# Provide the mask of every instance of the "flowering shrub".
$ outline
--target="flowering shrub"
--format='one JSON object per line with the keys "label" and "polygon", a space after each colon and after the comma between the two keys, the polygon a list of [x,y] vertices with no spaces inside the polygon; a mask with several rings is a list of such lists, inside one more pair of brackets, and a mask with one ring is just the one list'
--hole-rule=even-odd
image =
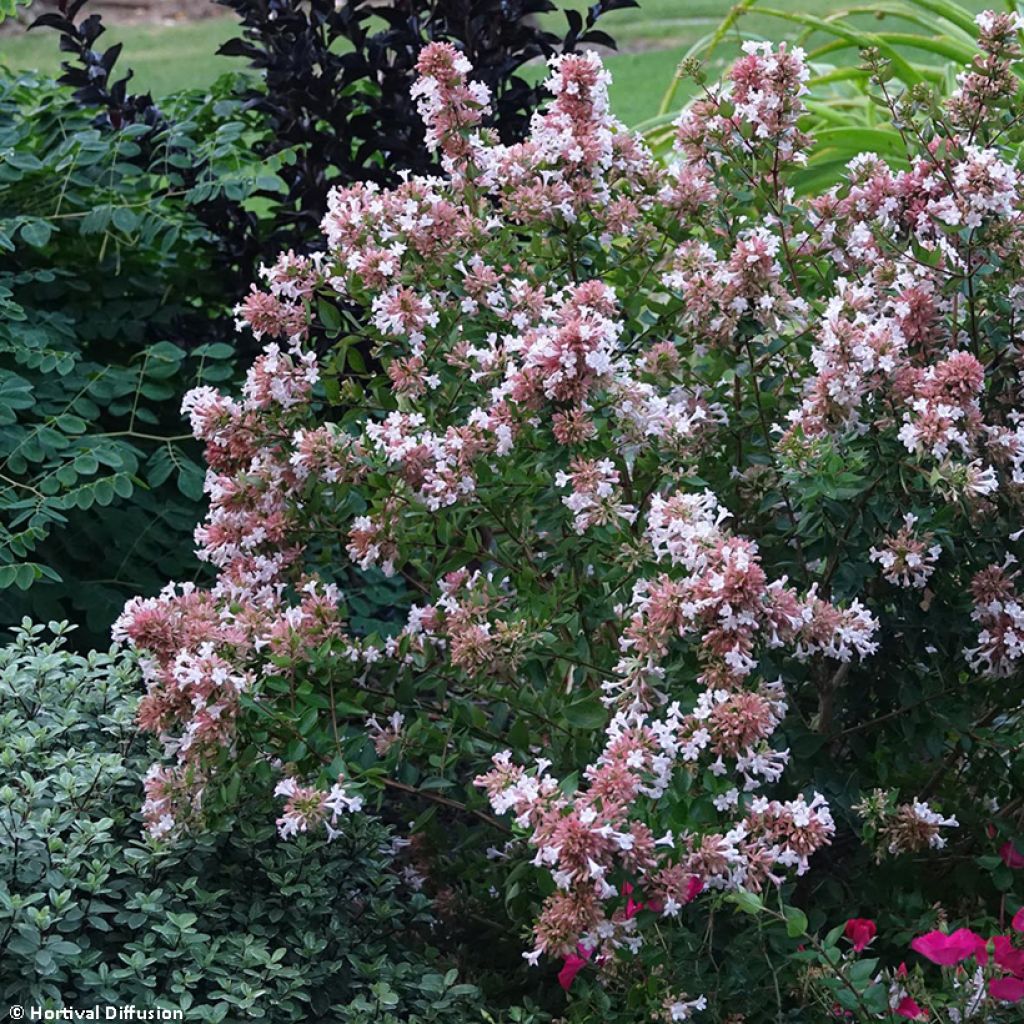
{"label": "flowering shrub", "polygon": [[[493,123],[506,139],[521,137],[541,92],[516,72],[535,57],[611,39],[594,27],[604,12],[631,5],[635,0],[600,0],[584,16],[571,10],[561,37],[535,24],[534,17],[552,8],[548,0],[424,4],[321,0],[223,0],[243,21],[245,38],[232,40],[223,51],[246,57],[253,73],[224,76],[208,90],[157,98],[133,90],[133,72],[124,69],[121,44],[105,46],[103,17],[85,0],[60,0],[33,20],[33,27],[57,31],[63,60],[58,84],[33,75],[0,74],[0,508],[0,623],[9,627],[28,615],[42,620],[76,617],[82,626],[74,638],[84,647],[106,644],[111,623],[129,595],[156,593],[165,577],[202,579],[188,539],[203,510],[196,444],[181,432],[178,412],[184,391],[198,383],[238,385],[233,356],[258,351],[247,335],[229,346],[230,308],[259,265],[283,247],[304,251],[315,238],[330,184],[365,179],[394,183],[403,171],[433,167],[409,93],[418,48],[430,38],[457,39],[479,58],[478,72],[501,94]],[[390,603],[395,589],[377,580],[359,587],[369,615]]]}
{"label": "flowering shrub", "polygon": [[[1018,1020],[1024,993],[1024,948],[1018,940],[1024,929],[1024,907],[1003,924],[1005,931],[987,938],[966,927],[952,931],[934,930],[914,937],[909,948],[926,961],[944,968],[938,981],[933,971],[919,962],[911,970],[905,961],[894,968],[879,969],[879,957],[859,958],[871,944],[877,931],[874,921],[857,919],[833,929],[822,943],[814,939],[814,949],[800,956],[813,965],[807,975],[825,1013],[832,1018],[860,1021],[932,1021],[951,1024],[975,1019],[990,1024]],[[851,947],[844,950],[840,935],[851,941]]]}
{"label": "flowering shrub", "polygon": [[[195,434],[205,442],[211,512],[195,536],[218,581],[209,590],[181,584],[127,606],[115,634],[139,651],[148,688],[138,717],[166,751],[147,776],[145,814],[152,835],[167,837],[216,819],[240,776],[277,788],[281,835],[342,834],[354,808],[388,798],[416,808],[425,851],[442,836],[447,862],[423,860],[423,882],[461,913],[502,914],[531,925],[525,958],[554,965],[586,1016],[618,1004],[672,1022],[709,1010],[780,1019],[791,996],[772,962],[841,900],[848,918],[878,900],[915,922],[933,899],[951,899],[948,872],[988,864],[964,901],[1012,887],[1012,869],[989,851],[1019,835],[1021,602],[1015,568],[1024,456],[1018,328],[1024,248],[1014,103],[1017,19],[1005,14],[981,18],[984,51],[950,103],[903,126],[907,171],[864,153],[830,192],[799,199],[789,185],[813,141],[800,129],[807,69],[801,51],[759,42],[680,116],[672,162],[666,169],[607,110],[607,74],[594,54],[552,61],[551,102],[523,143],[503,145],[483,126],[488,95],[457,51],[437,43],[421,52],[415,97],[447,177],[412,177],[390,191],[361,184],[332,191],[321,253],[282,256],[238,308],[239,321],[268,342],[237,399],[199,387],[184,402]],[[361,630],[336,582],[349,564],[405,580],[413,599],[383,634]],[[717,912],[729,903],[758,911],[781,899],[781,933]],[[352,345],[369,342],[384,373],[342,377]],[[314,323],[338,337],[327,352],[308,343]],[[370,311],[344,330],[339,304]]]}

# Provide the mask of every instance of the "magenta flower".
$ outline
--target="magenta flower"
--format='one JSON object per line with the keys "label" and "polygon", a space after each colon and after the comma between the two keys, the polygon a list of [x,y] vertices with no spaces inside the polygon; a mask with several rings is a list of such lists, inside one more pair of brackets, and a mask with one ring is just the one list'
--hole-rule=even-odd
{"label": "magenta flower", "polygon": [[625,914],[626,920],[629,920],[646,907],[645,902],[635,901],[632,896],[634,888],[630,882],[624,882],[621,888],[621,894],[627,896],[627,901],[625,909]]}
{"label": "magenta flower", "polygon": [[1000,847],[999,854],[1004,864],[1008,867],[1015,870],[1024,868],[1024,854],[1018,851],[1015,845],[1012,841],[1008,840]]}
{"label": "magenta flower", "polygon": [[1012,927],[1014,931],[1020,932],[1024,932],[1024,907],[1021,907],[1014,916],[1012,920]]}
{"label": "magenta flower", "polygon": [[861,952],[870,944],[878,931],[875,922],[870,919],[855,918],[847,920],[844,931],[845,937],[852,942],[854,951]]}
{"label": "magenta flower", "polygon": [[577,974],[589,961],[593,952],[592,948],[579,945],[576,953],[571,953],[565,958],[563,966],[558,975],[558,982],[564,990],[568,991]]}
{"label": "magenta flower", "polygon": [[920,1007],[912,997],[906,995],[895,1008],[895,1013],[899,1016],[909,1020],[918,1021],[923,1021],[927,1019],[927,1011]]}
{"label": "magenta flower", "polygon": [[988,990],[990,997],[1006,1002],[1015,1003],[1024,998],[1024,980],[1011,977],[1005,977],[993,980],[989,983]]}
{"label": "magenta flower", "polygon": [[911,942],[911,948],[937,965],[947,966],[958,963],[972,956],[977,957],[981,963],[987,962],[986,941],[967,928],[961,928],[951,934],[934,931],[918,937]]}
{"label": "magenta flower", "polygon": [[1017,949],[1013,946],[1011,937],[999,935],[991,938],[994,948],[994,957],[996,964],[1004,970],[1018,977],[1024,978],[1024,949]]}

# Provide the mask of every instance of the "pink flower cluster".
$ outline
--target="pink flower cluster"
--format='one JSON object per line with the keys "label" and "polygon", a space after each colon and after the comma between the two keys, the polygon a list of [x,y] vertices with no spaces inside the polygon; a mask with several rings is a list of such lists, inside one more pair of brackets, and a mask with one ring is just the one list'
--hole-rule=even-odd
{"label": "pink flower cluster", "polygon": [[1024,27],[1024,17],[1016,13],[986,11],[980,13],[975,19],[979,29],[979,46],[982,52],[975,57],[969,69],[958,76],[958,88],[946,104],[955,125],[969,132],[974,131],[990,109],[1015,94],[1017,85],[1013,72],[1013,64],[1022,57],[1017,35]]}
{"label": "pink flower cluster", "polygon": [[[790,646],[798,657],[824,655],[843,660],[872,653],[876,621],[858,604],[843,612],[813,595],[803,601],[781,581],[768,584],[753,543],[729,536],[722,526],[729,515],[708,492],[653,499],[646,532],[654,557],[684,570],[685,576],[667,572],[653,581],[639,580],[620,644],[619,680],[606,686],[609,702],[621,707],[609,725],[604,753],[586,771],[587,788],[567,793],[548,772],[545,760],[529,775],[506,754],[496,756],[494,769],[477,780],[497,813],[513,812],[536,850],[535,864],[549,868],[558,890],[548,898],[536,927],[535,956],[543,952],[566,955],[582,944],[589,949],[634,948],[641,942],[634,917],[625,913],[611,878],[625,872],[665,916],[675,916],[703,887],[759,889],[767,882],[779,883],[785,870],[807,871],[810,854],[829,842],[835,828],[824,799],[816,793],[810,802],[741,797],[738,786],[723,785],[713,803],[731,822],[720,832],[654,835],[647,821],[679,769],[697,777],[704,766],[717,778],[740,778],[744,794],[780,779],[789,754],[768,744],[787,709],[781,682],[750,685],[758,647]],[[660,660],[678,638],[694,639],[704,668],[705,690],[688,713],[675,701],[662,716],[649,714],[659,700]]]}
{"label": "pink flower cluster", "polygon": [[[692,767],[711,741],[711,730],[694,726],[702,720],[700,710],[686,717],[674,705],[664,720],[649,725],[635,724],[618,715],[609,730],[609,741],[599,760],[586,769],[587,788],[566,795],[541,760],[532,775],[513,763],[507,754],[495,755],[494,769],[477,780],[498,813],[513,812],[519,825],[530,831],[530,844],[537,850],[534,863],[551,871],[557,891],[547,898],[535,929],[536,946],[527,956],[533,963],[543,953],[567,956],[580,945],[609,952],[621,947],[636,951],[643,942],[637,919],[610,880],[625,873],[644,894],[647,907],[662,917],[676,917],[704,888],[760,890],[767,882],[779,883],[785,870],[807,871],[809,857],[829,841],[835,828],[822,796],[783,802],[756,797],[748,801],[744,812],[723,831],[653,834],[646,822],[634,816],[641,799],[655,800],[663,791],[675,761]],[[713,771],[725,772],[723,759],[706,757]],[[723,805],[730,817],[736,814],[737,798]]]}
{"label": "pink flower cluster", "polygon": [[293,777],[286,777],[275,787],[275,796],[284,797],[286,801],[281,817],[277,821],[278,831],[281,837],[287,839],[300,833],[323,827],[330,841],[342,833],[338,825],[340,816],[361,810],[363,803],[362,797],[351,793],[340,778],[326,793],[316,787],[300,785]]}
{"label": "pink flower cluster", "polygon": [[[803,438],[896,429],[901,443],[918,461],[935,466],[953,494],[971,499],[991,495],[998,486],[997,467],[1006,465],[1013,480],[1020,446],[1015,419],[986,423],[981,404],[986,370],[975,352],[963,349],[964,334],[947,330],[948,320],[957,314],[945,287],[963,276],[967,254],[951,243],[945,227],[966,224],[974,230],[1002,231],[1001,224],[1017,222],[1021,181],[1017,170],[1003,161],[995,151],[968,146],[948,167],[936,167],[934,160],[923,159],[910,171],[895,173],[872,154],[851,163],[851,183],[846,196],[835,190],[813,203],[822,246],[840,271],[869,266],[869,274],[858,273],[856,281],[841,276],[820,328],[812,358],[818,373],[807,381],[802,407],[789,413],[790,428]],[[935,255],[929,263],[881,243],[884,235],[903,237]]]}
{"label": "pink flower cluster", "polygon": [[695,241],[684,242],[675,252],[671,271],[663,276],[663,282],[683,299],[681,326],[693,342],[697,351],[703,351],[709,342],[721,345],[731,345],[741,321],[750,320],[765,329],[780,329],[784,324],[800,322],[808,310],[802,300],[789,294],[782,283],[782,267],[778,259],[782,240],[765,227],[744,230],[726,259],[720,259],[708,244]]}
{"label": "pink flower cluster", "polygon": [[781,45],[776,49],[770,43],[748,41],[743,44],[744,55],[732,68],[727,86],[710,92],[690,105],[677,123],[677,144],[690,162],[712,161],[736,147],[748,152],[767,151],[777,155],[780,161],[801,161],[808,140],[796,125],[804,109],[802,98],[807,91],[805,84],[809,76],[802,49]]}
{"label": "pink flower cluster", "polygon": [[893,535],[885,537],[881,548],[873,547],[870,552],[871,559],[880,565],[883,577],[892,584],[904,588],[924,589],[935,570],[935,565],[941,553],[941,546],[933,543],[933,535],[928,533],[920,534],[915,528],[919,518],[912,513],[907,513],[904,518],[904,525]]}
{"label": "pink flower cluster", "polygon": [[558,487],[571,487],[572,493],[562,501],[574,515],[574,525],[577,532],[582,533],[594,526],[620,519],[633,523],[638,510],[622,501],[619,474],[611,460],[586,460],[578,458],[571,463],[569,472],[559,472],[554,480]]}
{"label": "pink flower cluster", "polygon": [[467,79],[472,67],[468,60],[448,43],[438,43],[423,49],[417,64],[418,79],[412,90],[412,95],[418,102],[418,109],[427,127],[426,141],[429,149],[440,149],[446,159],[446,169],[452,170],[471,155],[479,145],[479,140],[471,131],[481,120],[490,100],[490,93],[486,86],[479,82],[469,83]]}
{"label": "pink flower cluster", "polygon": [[897,794],[890,791],[876,790],[864,798],[853,808],[865,820],[880,842],[875,854],[879,860],[886,854],[894,855],[944,849],[948,841],[942,829],[959,827],[959,822],[955,816],[943,816],[927,802],[916,798],[909,802],[898,802]]}
{"label": "pink flower cluster", "polygon": [[757,668],[756,649],[789,647],[799,661],[821,654],[843,662],[874,653],[877,622],[857,600],[844,610],[819,599],[814,589],[802,599],[783,579],[769,582],[761,564],[756,543],[731,535],[722,525],[729,515],[711,492],[653,497],[645,533],[655,560],[682,568],[687,574],[681,578],[668,571],[651,580],[638,580],[629,607],[623,611],[629,620],[619,645],[624,655],[617,668],[619,679],[606,684],[609,702],[631,709],[651,706],[653,693],[649,684],[658,674],[657,659],[665,653],[672,638],[695,638],[704,672],[701,678],[709,687],[735,688]]}
{"label": "pink flower cluster", "polygon": [[972,618],[981,625],[976,647],[966,652],[972,668],[986,675],[999,678],[1011,675],[1024,655],[1024,605],[1014,584],[1019,572],[1010,570],[1017,560],[1009,555],[1002,565],[992,565],[976,574],[971,583],[971,592],[975,603]]}

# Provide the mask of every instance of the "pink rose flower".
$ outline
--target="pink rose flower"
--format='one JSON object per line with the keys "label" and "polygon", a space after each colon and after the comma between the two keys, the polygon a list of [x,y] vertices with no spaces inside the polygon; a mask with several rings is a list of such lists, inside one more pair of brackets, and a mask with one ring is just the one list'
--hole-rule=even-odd
{"label": "pink rose flower", "polygon": [[646,904],[643,902],[635,901],[632,896],[634,888],[630,882],[624,882],[621,888],[621,893],[627,897],[627,901],[625,909],[625,916],[627,921],[643,910]]}
{"label": "pink rose flower", "polygon": [[934,963],[943,966],[949,966],[974,956],[982,963],[987,962],[986,941],[967,928],[961,928],[951,934],[947,934],[939,931],[933,931],[914,939],[911,943],[911,948]]}
{"label": "pink rose flower", "polygon": [[1001,1001],[1015,1003],[1024,998],[1024,981],[1018,978],[1006,977],[993,980],[989,983],[988,990],[990,996]]}
{"label": "pink rose flower", "polygon": [[593,952],[592,948],[579,945],[576,953],[571,953],[565,958],[563,966],[558,975],[558,982],[564,990],[568,991],[577,974],[588,963]]}
{"label": "pink rose flower", "polygon": [[895,1008],[896,1015],[909,1020],[918,1021],[923,1021],[927,1019],[927,1012],[912,998],[906,995]]}
{"label": "pink rose flower", "polygon": [[1018,977],[1024,978],[1024,949],[1017,949],[1013,947],[1012,941],[1009,936],[996,936],[991,939],[995,949],[994,957],[996,964],[1004,970]]}
{"label": "pink rose flower", "polygon": [[875,921],[868,919],[855,918],[847,920],[844,931],[844,936],[852,943],[854,951],[861,952],[870,944],[877,932]]}

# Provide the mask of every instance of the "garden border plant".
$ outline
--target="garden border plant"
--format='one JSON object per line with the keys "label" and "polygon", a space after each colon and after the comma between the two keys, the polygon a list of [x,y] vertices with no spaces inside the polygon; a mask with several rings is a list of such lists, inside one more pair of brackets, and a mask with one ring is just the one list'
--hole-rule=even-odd
{"label": "garden border plant", "polygon": [[482,1019],[479,989],[460,982],[450,954],[437,949],[446,939],[427,897],[418,891],[405,849],[380,822],[362,814],[350,820],[343,841],[329,845],[315,836],[285,847],[276,839],[266,799],[243,792],[238,819],[227,828],[168,845],[143,839],[137,816],[140,775],[153,751],[134,728],[139,668],[124,652],[73,654],[66,648],[72,630],[66,624],[32,625],[25,621],[0,653],[0,835],[0,999],[6,1005],[85,1012],[95,1007],[131,1005],[136,1011],[185,1010],[189,1020],[211,1022],[332,1020],[352,1024],[459,1024]]}
{"label": "garden border plant", "polygon": [[[552,6],[544,0],[514,6],[472,4],[448,2],[432,6],[428,16],[410,19],[404,0],[389,11],[359,3],[234,3],[247,35],[228,47],[249,59],[258,74],[224,77],[208,92],[160,99],[132,91],[119,45],[102,48],[103,22],[82,0],[62,0],[58,10],[38,17],[33,25],[58,31],[65,60],[60,89],[34,75],[16,76],[2,84],[0,236],[7,257],[0,284],[4,321],[0,326],[0,503],[6,518],[0,540],[0,620],[12,625],[27,612],[41,618],[84,617],[78,640],[102,645],[117,609],[128,595],[155,593],[162,577],[203,578],[191,552],[191,533],[203,510],[196,449],[178,428],[177,409],[183,391],[199,382],[220,384],[233,374],[235,353],[253,354],[249,335],[230,336],[230,311],[262,261],[282,247],[309,248],[330,184],[374,177],[393,183],[404,168],[424,169],[432,159],[415,128],[381,153],[382,120],[397,124],[411,109],[408,94],[416,51],[426,40],[450,33],[484,61],[481,71],[502,96],[494,123],[507,139],[524,130],[538,91],[517,74],[530,58],[593,41],[612,42],[593,27],[604,11],[629,5],[623,0],[602,0],[583,16],[572,12],[561,39],[525,19]],[[371,575],[354,583],[364,629],[402,602],[399,588]],[[350,372],[365,372],[369,354],[356,336],[345,361]],[[342,305],[326,329],[354,320],[357,310]],[[337,45],[350,35],[357,49],[339,54]]]}
{"label": "garden border plant", "polygon": [[[139,723],[164,738],[165,756],[148,775],[145,814],[154,835],[169,836],[216,820],[242,778],[278,793],[282,837],[321,829],[337,836],[358,801],[423,809],[412,831],[449,857],[424,864],[425,883],[469,914],[531,926],[525,958],[559,963],[572,1017],[687,1019],[706,1008],[762,1020],[817,1011],[792,995],[805,975],[806,937],[880,914],[896,948],[948,916],[976,920],[1016,894],[1021,819],[1023,618],[1016,565],[1024,468],[1018,327],[1024,260],[1018,17],[979,17],[981,51],[951,97],[907,104],[888,90],[885,64],[873,58],[878,97],[899,124],[905,170],[869,153],[851,161],[838,188],[799,197],[792,188],[811,141],[801,129],[808,72],[800,49],[752,42],[721,86],[707,86],[678,119],[673,163],[665,169],[607,111],[607,74],[593,53],[552,61],[552,103],[523,143],[504,145],[484,125],[489,94],[454,48],[433,43],[420,54],[415,95],[446,177],[412,177],[391,190],[359,183],[331,193],[322,253],[282,255],[240,307],[240,320],[268,343],[237,399],[200,387],[184,406],[206,451],[211,512],[196,539],[218,577],[212,589],[176,586],[127,606],[116,633],[141,653],[148,686]],[[346,562],[402,578],[417,597],[400,627],[368,634],[351,627],[336,568]],[[355,328],[382,369],[342,375],[352,344],[337,310],[348,302],[369,312]],[[327,352],[308,344],[317,329],[338,339]]]}

